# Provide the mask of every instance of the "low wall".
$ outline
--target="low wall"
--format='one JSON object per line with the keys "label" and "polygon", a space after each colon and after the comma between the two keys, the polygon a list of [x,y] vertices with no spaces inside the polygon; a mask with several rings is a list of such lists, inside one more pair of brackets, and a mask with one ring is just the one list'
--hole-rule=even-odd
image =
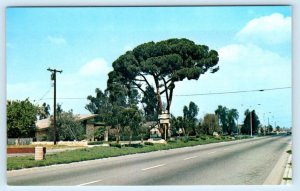
{"label": "low wall", "polygon": [[[72,146],[87,146],[87,143],[89,142],[85,141],[59,141],[58,140],[57,145]],[[52,142],[46,141],[37,141],[39,142],[34,142],[31,144],[36,145],[54,145],[54,144],[53,140]]]}
{"label": "low wall", "polygon": [[7,154],[18,153],[35,153],[35,148],[7,148]]}
{"label": "low wall", "polygon": [[29,145],[33,142],[33,138],[8,138],[7,141],[7,145]]}

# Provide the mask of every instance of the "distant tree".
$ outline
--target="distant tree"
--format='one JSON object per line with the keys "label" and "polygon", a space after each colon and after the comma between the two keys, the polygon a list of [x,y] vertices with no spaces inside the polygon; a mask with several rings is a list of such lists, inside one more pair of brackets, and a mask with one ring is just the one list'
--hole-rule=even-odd
{"label": "distant tree", "polygon": [[28,98],[26,99],[21,101],[19,100],[7,101],[7,134],[8,138],[13,138],[34,137],[35,135],[35,122],[37,118],[38,110],[36,106],[30,102]]}
{"label": "distant tree", "polygon": [[227,132],[228,126],[227,128],[228,123],[226,122],[228,121],[227,118],[228,109],[227,108],[220,105],[219,105],[217,109],[216,108],[215,113],[218,117],[220,126],[222,127],[222,131],[223,133]]}
{"label": "distant tree", "polygon": [[171,122],[171,126],[173,129],[173,131],[177,132],[177,134],[181,135],[180,131],[182,131],[182,133],[186,136],[187,136],[192,132],[192,128],[189,128],[187,121],[188,120],[183,120],[185,119],[181,116],[176,117],[178,118],[174,117],[172,118]]}
{"label": "distant tree", "polygon": [[273,129],[272,125],[268,125],[267,128],[268,133],[270,133],[274,130]]}
{"label": "distant tree", "polygon": [[[244,134],[251,134],[251,130],[250,115],[250,111],[247,109],[244,114],[245,114],[244,124],[243,125],[241,131]],[[258,133],[258,130],[260,123],[258,116],[256,115],[255,110],[253,110],[251,111],[252,127],[252,134]]]}
{"label": "distant tree", "polygon": [[145,114],[145,119],[148,121],[156,121],[158,118],[158,110],[157,99],[156,94],[153,87],[151,86],[147,86],[145,90],[145,93],[141,101],[141,102],[143,105],[144,110]]}
{"label": "distant tree", "polygon": [[204,117],[204,118],[201,125],[203,129],[204,134],[211,135],[213,135],[213,132],[218,132],[218,133],[222,130],[219,128],[218,117],[214,114],[206,114]]}
{"label": "distant tree", "polygon": [[280,131],[280,126],[276,126],[276,131]]}
{"label": "distant tree", "polygon": [[45,102],[41,105],[43,106],[38,106],[37,108],[38,110],[38,114],[37,112],[38,118],[39,120],[48,118],[50,115],[50,108],[49,104],[46,104]]}
{"label": "distant tree", "polygon": [[196,133],[197,117],[199,109],[197,105],[193,102],[190,102],[188,107],[186,106],[184,106],[183,111],[183,118],[185,122],[189,127],[190,128],[192,129],[192,132],[191,132],[194,136]]}
{"label": "distant tree", "polygon": [[239,116],[238,111],[235,109],[230,109],[228,112],[227,121],[228,119],[228,126],[227,129],[228,127],[227,131],[229,135],[230,134],[235,130],[237,131],[237,124],[236,122]]}
{"label": "distant tree", "polygon": [[89,100],[89,103],[84,107],[93,114],[97,114],[99,115],[98,119],[101,121],[104,121],[105,116],[105,112],[106,112],[108,108],[110,103],[109,102],[109,98],[108,91],[105,91],[103,92],[99,89],[97,87],[95,91],[96,95],[94,98],[92,95],[90,95],[86,98]]}
{"label": "distant tree", "polygon": [[221,123],[223,133],[226,133],[230,135],[236,128],[237,130],[236,123],[237,118],[238,120],[239,115],[237,110],[235,109],[229,109],[224,106],[219,105],[217,109],[216,108],[215,113],[218,117],[220,125]]}
{"label": "distant tree", "polygon": [[219,60],[217,51],[213,50],[209,50],[208,46],[195,44],[194,42],[187,39],[171,39],[154,43],[156,42],[150,42],[139,45],[131,51],[128,51],[113,62],[113,71],[109,73],[109,78],[107,84],[108,90],[117,83],[121,83],[127,88],[138,88],[143,94],[147,94],[146,89],[147,86],[152,87],[151,83],[153,82],[158,106],[158,112],[159,114],[163,111],[162,102],[161,94],[165,94],[166,100],[166,110],[170,111],[173,96],[173,92],[175,88],[175,83],[186,79],[191,80],[193,79],[198,80],[200,76],[210,70],[211,74],[219,70],[216,66]]}
{"label": "distant tree", "polygon": [[63,105],[58,103],[56,109],[57,115],[60,115],[63,111],[62,106]]}

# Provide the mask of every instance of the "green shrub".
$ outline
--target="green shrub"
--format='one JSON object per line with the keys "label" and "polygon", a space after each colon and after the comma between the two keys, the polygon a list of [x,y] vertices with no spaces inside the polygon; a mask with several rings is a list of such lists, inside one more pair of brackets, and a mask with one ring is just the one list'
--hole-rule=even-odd
{"label": "green shrub", "polygon": [[184,143],[186,143],[190,140],[189,139],[188,137],[184,137],[183,140]]}
{"label": "green shrub", "polygon": [[145,145],[150,145],[151,146],[155,144],[151,142],[150,142],[144,142]]}
{"label": "green shrub", "polygon": [[115,143],[110,143],[110,147],[114,147],[121,148],[123,146],[121,144]]}
{"label": "green shrub", "polygon": [[198,141],[198,139],[194,137],[189,137],[189,141]]}
{"label": "green shrub", "polygon": [[139,143],[134,143],[136,144],[126,144],[123,146],[128,147],[141,148],[143,147],[143,145]]}
{"label": "green shrub", "polygon": [[92,142],[88,142],[88,145],[99,145],[104,143],[101,141],[94,141]]}

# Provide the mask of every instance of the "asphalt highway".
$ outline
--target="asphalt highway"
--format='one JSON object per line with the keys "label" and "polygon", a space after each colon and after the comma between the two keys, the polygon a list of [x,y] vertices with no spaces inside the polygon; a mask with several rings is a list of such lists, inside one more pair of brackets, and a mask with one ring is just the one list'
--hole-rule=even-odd
{"label": "asphalt highway", "polygon": [[[254,138],[250,140],[245,140],[212,144],[169,150],[123,156],[104,159],[52,166],[10,171],[7,172],[7,181],[8,185],[27,185],[84,186],[107,185],[261,185],[265,182],[283,154],[286,152],[288,146],[291,142],[291,136],[277,136],[275,137]],[[278,181],[282,175],[284,168],[283,165],[276,174],[273,184],[281,184]]]}

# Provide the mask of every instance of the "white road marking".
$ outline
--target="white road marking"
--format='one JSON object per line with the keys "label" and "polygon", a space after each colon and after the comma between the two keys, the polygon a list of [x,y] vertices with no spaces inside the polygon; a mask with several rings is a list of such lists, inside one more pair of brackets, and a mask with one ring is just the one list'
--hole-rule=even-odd
{"label": "white road marking", "polygon": [[187,160],[199,157],[197,156],[192,156],[194,157],[189,157],[182,160]]}
{"label": "white road marking", "polygon": [[216,152],[217,151],[214,151],[207,154],[212,154]]}
{"label": "white road marking", "polygon": [[166,164],[162,164],[158,165],[146,168],[140,170],[142,170],[143,171],[155,168],[160,167],[165,165]]}
{"label": "white road marking", "polygon": [[228,148],[226,148],[222,150],[226,151],[224,150],[231,150]]}
{"label": "white road marking", "polygon": [[102,179],[94,181],[81,184],[77,185],[78,186],[82,186],[95,183],[98,182],[100,182],[104,180]]}

